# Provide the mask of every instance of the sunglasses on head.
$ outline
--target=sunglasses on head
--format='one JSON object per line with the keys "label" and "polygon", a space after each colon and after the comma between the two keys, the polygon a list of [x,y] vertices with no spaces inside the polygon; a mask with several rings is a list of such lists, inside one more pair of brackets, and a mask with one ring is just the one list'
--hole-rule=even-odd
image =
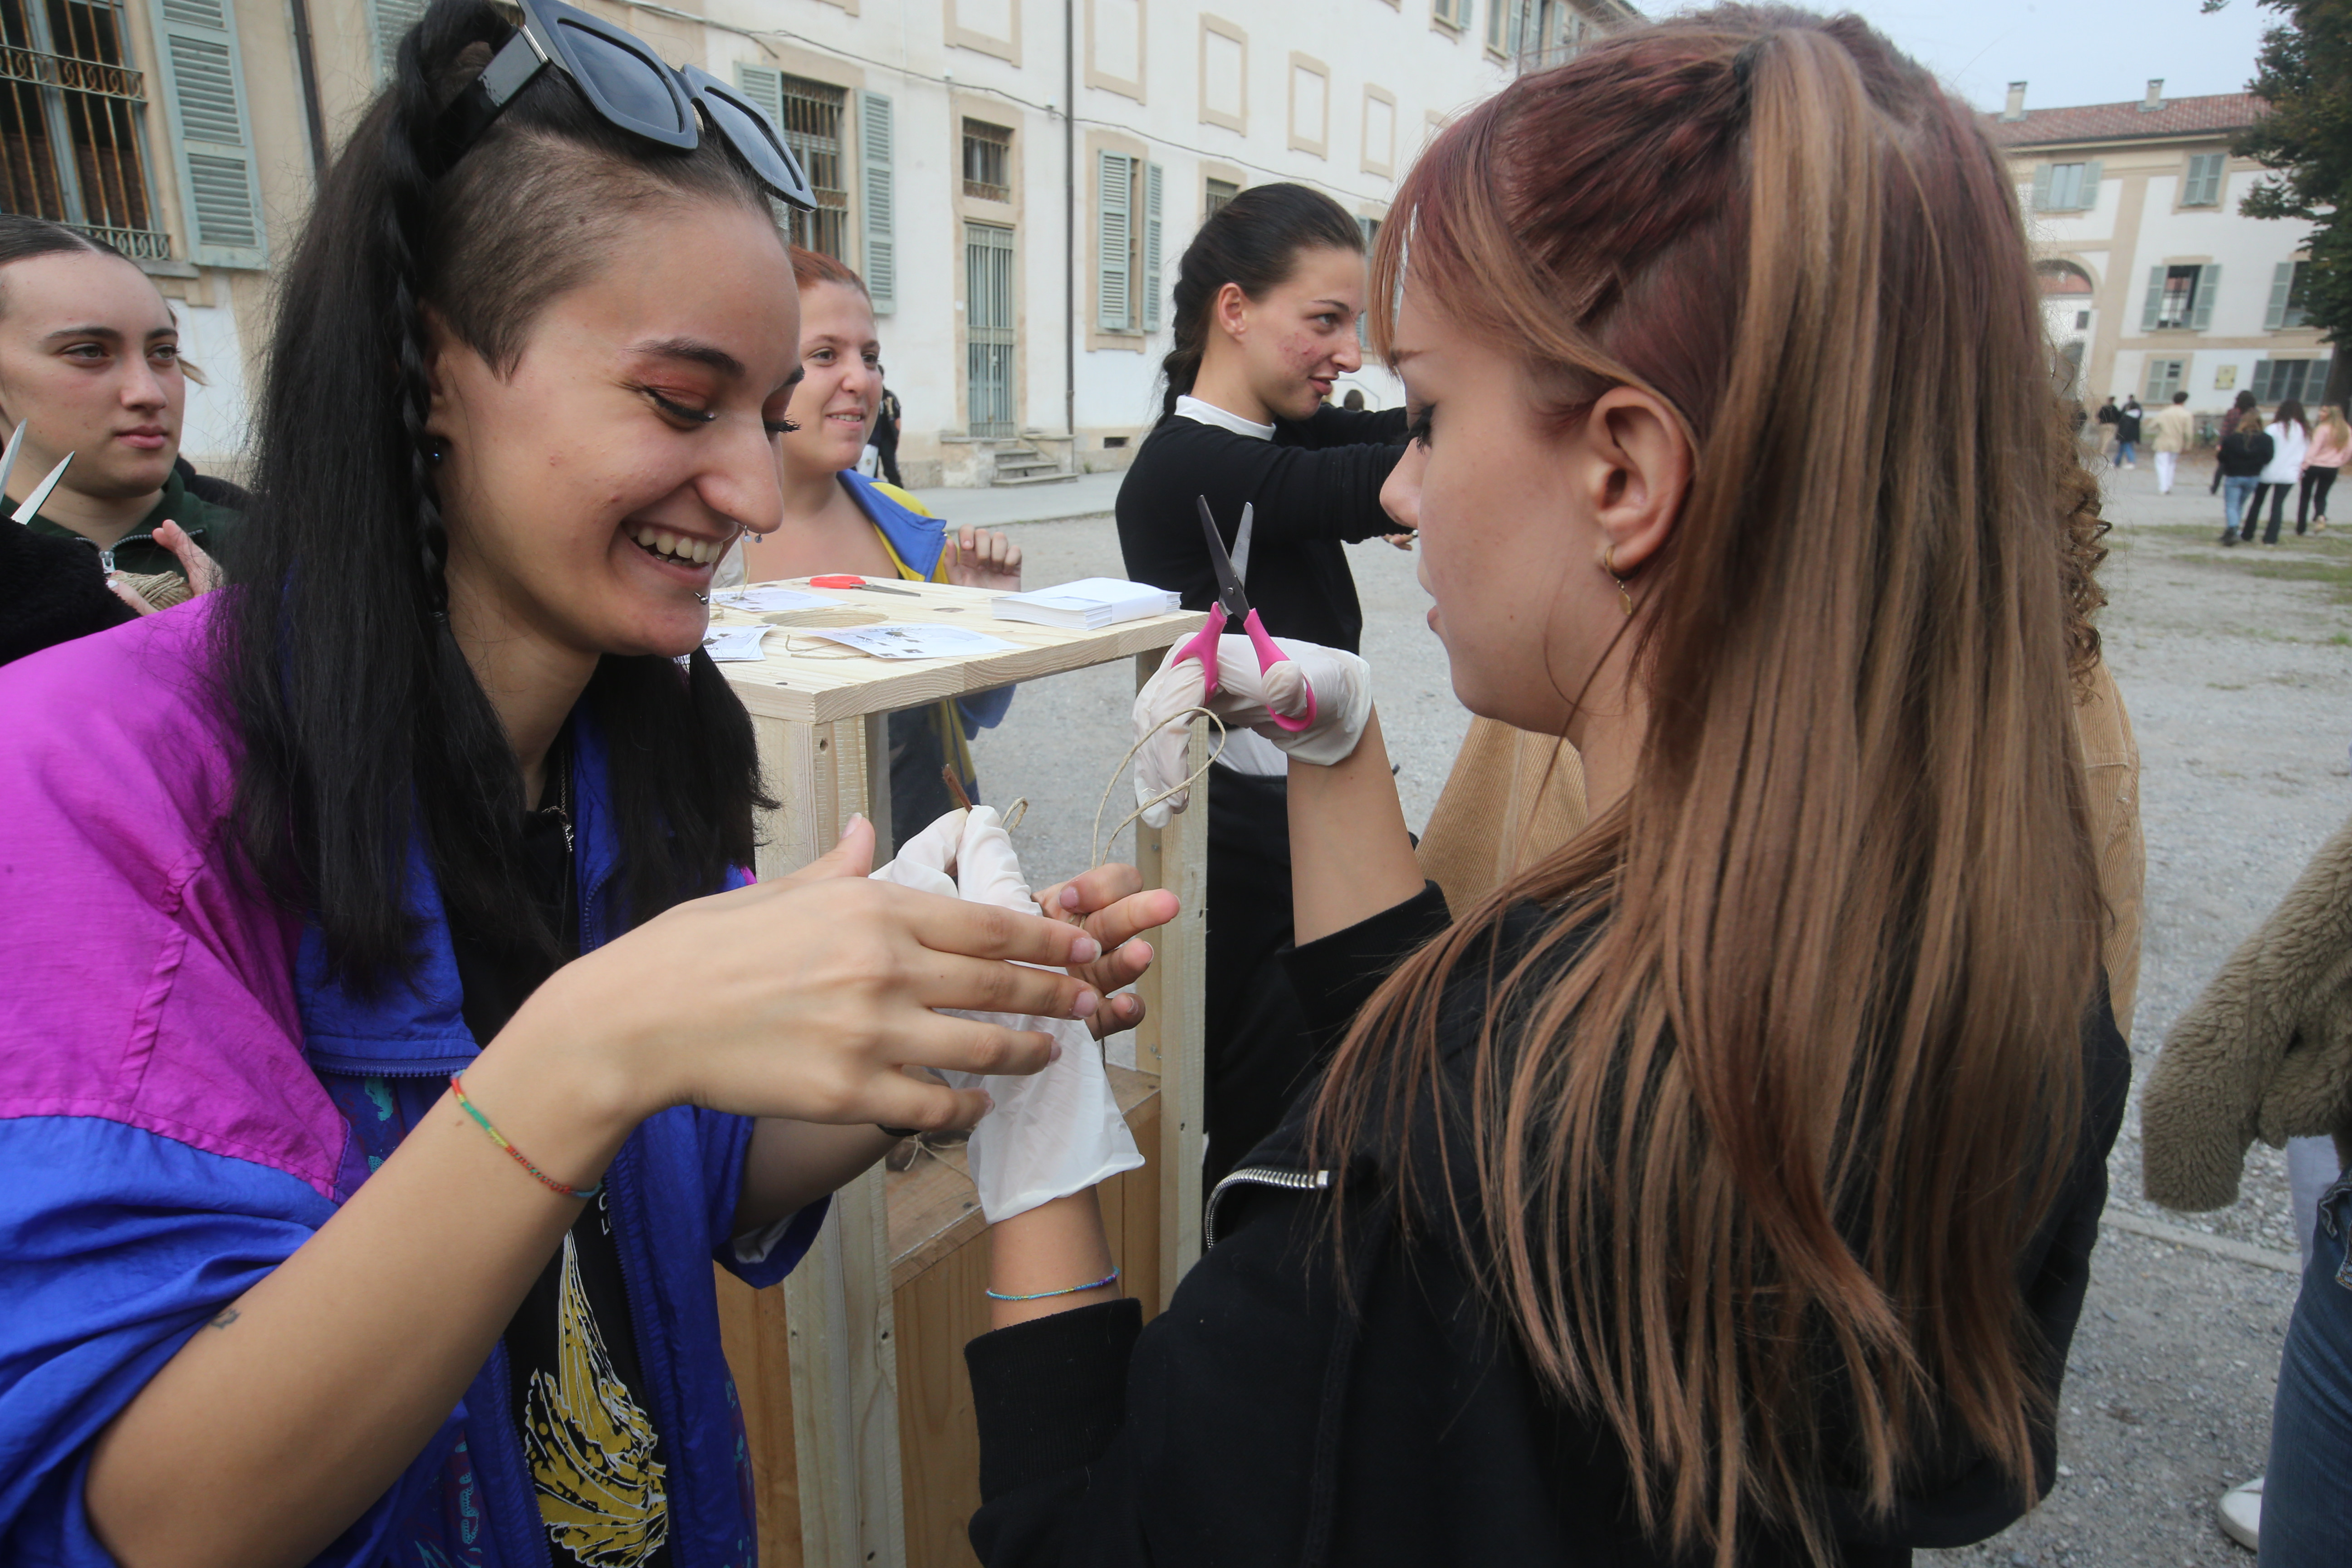
{"label": "sunglasses on head", "polygon": [[770,195],[799,209],[814,210],[816,199],[798,162],[766,115],[734,89],[699,68],[672,68],[627,31],[558,0],[520,0],[523,24],[446,113],[446,144],[451,164],[474,144],[525,87],[551,66],[568,77],[605,122],[659,144],[688,152],[698,146],[704,129],[719,136]]}

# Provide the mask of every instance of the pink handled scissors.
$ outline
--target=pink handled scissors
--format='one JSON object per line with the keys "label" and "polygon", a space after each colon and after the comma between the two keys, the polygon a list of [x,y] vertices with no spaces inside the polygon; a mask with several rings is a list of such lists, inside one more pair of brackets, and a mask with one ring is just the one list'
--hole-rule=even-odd
{"label": "pink handled scissors", "polygon": [[[1208,501],[1204,496],[1198,497],[1198,510],[1220,589],[1202,629],[1180,650],[1177,662],[1197,658],[1204,670],[1204,696],[1214,692],[1219,683],[1218,658],[1219,641],[1230,619],[1240,624],[1255,648],[1261,673],[1289,658],[1265,630],[1257,614],[1247,601],[1241,578],[1217,531]],[[1273,721],[1285,731],[1297,732],[1307,729],[1316,719],[1316,695],[1308,686],[1306,712],[1296,720],[1273,712]],[[1247,539],[1255,509],[1245,503],[1238,538]]]}

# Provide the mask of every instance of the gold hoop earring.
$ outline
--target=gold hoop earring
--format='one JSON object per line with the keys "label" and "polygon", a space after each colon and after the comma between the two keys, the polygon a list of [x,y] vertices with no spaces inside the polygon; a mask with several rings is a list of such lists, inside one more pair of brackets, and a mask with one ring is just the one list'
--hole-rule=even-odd
{"label": "gold hoop earring", "polygon": [[1618,574],[1613,563],[1613,543],[1604,546],[1601,563],[1604,571],[1612,579],[1620,596],[1622,613],[1629,617],[1633,615],[1634,607],[1627,584]]}

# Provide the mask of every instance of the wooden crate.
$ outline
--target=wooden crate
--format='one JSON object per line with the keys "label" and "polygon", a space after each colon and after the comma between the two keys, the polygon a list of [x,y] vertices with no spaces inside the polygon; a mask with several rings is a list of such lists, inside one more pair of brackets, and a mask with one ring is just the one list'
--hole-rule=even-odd
{"label": "wooden crate", "polygon": [[[779,1291],[753,1292],[721,1273],[719,1301],[726,1349],[741,1396],[758,1491],[761,1563],[813,1568],[878,1568],[971,1563],[963,1528],[978,1500],[977,1440],[961,1346],[986,1327],[984,1224],[957,1151],[898,1173],[872,1170],[839,1193],[815,1246]],[[893,710],[1130,658],[1139,685],[1169,647],[1198,628],[1199,616],[1184,612],[1085,633],[992,619],[985,590],[905,583],[903,595],[814,589],[798,580],[782,584],[837,600],[840,610],[761,616],[714,607],[713,626],[772,623],[761,661],[721,666],[752,715],[769,793],[782,804],[760,824],[759,875],[784,876],[831,847],[848,816],[860,810],[888,834],[887,717]],[[1148,1164],[1104,1185],[1105,1218],[1126,1291],[1155,1312],[1199,1253],[1202,981],[1205,952],[1205,790],[1196,785],[1192,808],[1161,831],[1139,830],[1139,861],[1147,883],[1177,891],[1183,913],[1154,939],[1159,960],[1139,986],[1149,1012],[1137,1035],[1138,1072],[1112,1068],[1115,1089]],[[795,626],[855,619],[961,625],[1016,645],[1012,651],[961,659],[887,662],[794,631]],[[1191,766],[1205,759],[1205,739],[1196,724]]]}

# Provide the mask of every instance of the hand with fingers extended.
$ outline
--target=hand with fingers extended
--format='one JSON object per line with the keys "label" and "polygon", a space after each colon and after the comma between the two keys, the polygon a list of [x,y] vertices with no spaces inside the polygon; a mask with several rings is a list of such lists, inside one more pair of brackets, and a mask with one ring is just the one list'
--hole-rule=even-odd
{"label": "hand with fingers extended", "polygon": [[1165,889],[1144,889],[1140,871],[1131,865],[1115,863],[1100,866],[1066,882],[1049,888],[1039,897],[1040,907],[1047,916],[1078,926],[1097,941],[1102,955],[1092,963],[1073,967],[1069,973],[1095,987],[1104,1002],[1087,1021],[1096,1038],[1136,1027],[1145,1015],[1141,998],[1122,989],[1140,978],[1157,956],[1141,934],[1166,925],[1181,912],[1177,896]]}
{"label": "hand with fingers extended", "polygon": [[[1088,1187],[1143,1163],[1113,1096],[1098,1051],[1071,1020],[994,1016],[993,1022],[1055,1030],[1062,1048],[1045,1070],[1030,1077],[946,1073],[950,1085],[985,1089],[995,1107],[973,1131],[968,1156],[984,1214],[992,1224]],[[992,808],[982,806],[944,816],[910,839],[892,863],[874,874],[904,886],[955,894],[967,901],[1024,913],[1037,909],[1001,818]],[[1090,933],[1070,973],[1094,988],[1127,984],[1147,968],[1152,954],[1137,934],[1163,923],[1177,912],[1172,894],[1139,892],[1139,875],[1130,867],[1106,867],[1049,891],[1066,925]],[[1141,1018],[1140,1005],[1120,1010],[1123,1021],[1094,1028],[1097,1036]],[[1089,1025],[1112,1010],[1101,1006]]]}
{"label": "hand with fingers extended", "polygon": [[1005,532],[965,525],[950,532],[947,543],[949,557],[949,580],[956,584],[1009,593],[1019,592],[1022,586],[1022,552]]}
{"label": "hand with fingers extended", "polygon": [[[858,818],[832,853],[791,877],[680,905],[562,970],[529,999],[493,1047],[515,1042],[549,1052],[620,1125],[682,1102],[751,1116],[941,1130],[973,1125],[990,1108],[977,1076],[1036,1074],[1055,1054],[1055,1022],[1085,1020],[1100,1007],[1100,991],[1064,969],[1098,963],[1102,948],[1089,933],[1040,915],[869,879],[873,829]],[[910,1068],[974,1076],[954,1089],[910,1073]]]}

